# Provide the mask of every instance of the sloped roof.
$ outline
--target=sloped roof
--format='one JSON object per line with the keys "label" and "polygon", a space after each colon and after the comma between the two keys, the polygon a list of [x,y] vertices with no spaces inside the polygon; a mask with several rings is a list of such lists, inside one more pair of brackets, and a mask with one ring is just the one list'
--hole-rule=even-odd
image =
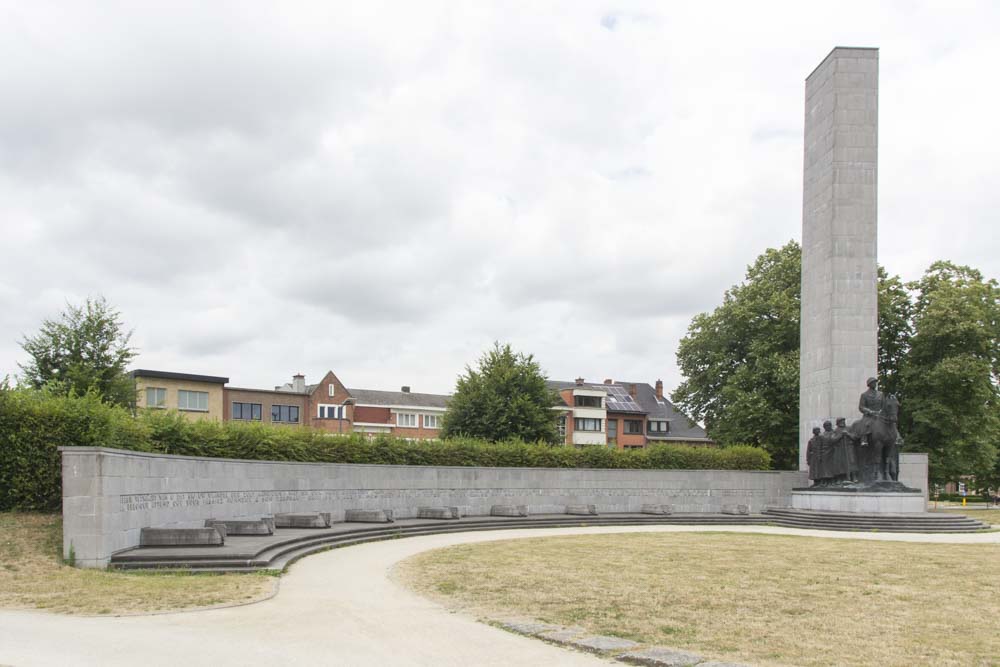
{"label": "sloped roof", "polygon": [[[670,433],[663,435],[646,434],[649,440],[709,440],[707,434],[701,426],[691,420],[671,403],[665,396],[661,402],[657,399],[654,387],[647,383],[635,382],[613,382],[611,386],[624,387],[627,391],[634,383],[637,391],[636,401],[650,420],[670,420]],[[577,387],[576,381],[565,381],[551,380],[546,383],[552,390],[559,391]],[[602,383],[584,383],[584,387],[591,389],[606,389],[609,385]],[[608,410],[614,412],[621,412],[618,410]]]}
{"label": "sloped roof", "polygon": [[451,395],[444,395],[397,391],[386,391],[363,389],[348,388],[348,392],[354,397],[356,404],[363,405],[390,406],[423,407],[446,408]]}

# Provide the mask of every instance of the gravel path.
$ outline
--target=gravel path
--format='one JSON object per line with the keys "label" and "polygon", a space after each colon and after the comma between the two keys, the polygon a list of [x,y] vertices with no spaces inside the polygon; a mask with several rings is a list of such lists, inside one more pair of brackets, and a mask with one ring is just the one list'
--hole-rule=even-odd
{"label": "gravel path", "polygon": [[[669,532],[720,531],[720,527],[678,526],[642,526],[512,530],[426,536],[366,544],[317,554],[299,561],[283,579],[277,597],[254,605],[196,612],[117,618],[84,618],[25,611],[0,611],[0,665],[139,665],[143,667],[162,665],[351,665],[608,665],[606,660],[493,628],[465,615],[452,613],[392,582],[387,576],[394,563],[420,552],[454,544],[540,536],[629,532]],[[851,533],[745,526],[724,529],[728,531],[897,541],[1000,544],[1000,532],[956,535]]]}

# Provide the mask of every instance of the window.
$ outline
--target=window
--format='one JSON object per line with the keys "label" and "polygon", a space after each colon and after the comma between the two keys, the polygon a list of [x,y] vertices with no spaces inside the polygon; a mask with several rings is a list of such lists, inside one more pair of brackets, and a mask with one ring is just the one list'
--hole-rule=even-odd
{"label": "window", "polygon": [[399,413],[397,416],[397,426],[415,428],[417,427],[417,415],[412,413]]}
{"label": "window", "polygon": [[148,387],[146,389],[146,402],[145,404],[147,408],[165,408],[166,402],[166,388]]}
{"label": "window", "polygon": [[618,419],[609,419],[607,422],[607,429],[608,439],[609,443],[613,443],[617,440],[618,423]]}
{"label": "window", "polygon": [[299,406],[289,405],[272,405],[271,410],[271,422],[299,423]]}
{"label": "window", "polygon": [[208,412],[208,392],[178,390],[178,409],[181,410]]}
{"label": "window", "polygon": [[561,439],[565,439],[566,434],[567,420],[567,416],[559,416],[556,421],[557,431]]}
{"label": "window", "polygon": [[424,428],[431,429],[439,429],[440,425],[441,417],[438,415],[433,415],[425,414],[423,417],[423,424]]}
{"label": "window", "polygon": [[345,406],[339,405],[334,405],[322,404],[318,406],[318,418],[323,419],[346,419]]}
{"label": "window", "polygon": [[328,394],[331,398],[335,395],[336,391],[335,385],[331,382],[328,386]]}
{"label": "window", "polygon": [[624,427],[623,432],[626,434],[643,434],[643,420],[624,420]]}
{"label": "window", "polygon": [[574,397],[574,405],[577,407],[589,407],[600,408],[602,407],[601,398],[600,396],[587,396],[579,395]]}
{"label": "window", "polygon": [[251,421],[260,421],[261,408],[260,403],[238,403],[233,400],[233,419],[239,419]]}
{"label": "window", "polygon": [[598,432],[602,431],[602,419],[582,418],[574,418],[574,431],[585,431]]}
{"label": "window", "polygon": [[663,420],[650,420],[648,423],[648,433],[653,434],[658,434],[669,433],[669,421]]}

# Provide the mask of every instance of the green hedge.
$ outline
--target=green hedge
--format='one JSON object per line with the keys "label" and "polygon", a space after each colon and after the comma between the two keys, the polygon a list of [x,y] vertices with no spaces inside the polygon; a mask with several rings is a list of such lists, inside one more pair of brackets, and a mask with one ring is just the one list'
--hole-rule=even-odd
{"label": "green hedge", "polygon": [[105,405],[96,396],[62,397],[27,389],[0,389],[0,510],[58,510],[61,503],[59,446],[98,446],[170,454],[258,460],[417,465],[580,468],[768,470],[771,457],[761,448],[743,445],[718,448],[660,444],[645,449],[619,450],[602,447],[575,448],[517,442],[491,443],[470,439],[411,441],[382,435],[371,438],[361,434],[332,435],[313,429],[229,422],[189,421],[176,412],[146,411],[135,418],[126,410]]}

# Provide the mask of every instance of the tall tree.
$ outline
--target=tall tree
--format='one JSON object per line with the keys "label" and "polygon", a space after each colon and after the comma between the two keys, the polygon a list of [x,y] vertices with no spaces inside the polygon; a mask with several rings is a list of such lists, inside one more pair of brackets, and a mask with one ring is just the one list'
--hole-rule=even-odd
{"label": "tall tree", "polygon": [[901,427],[908,449],[929,452],[932,480],[936,482],[955,480],[964,475],[980,473],[985,477],[995,472],[1000,425],[1000,290],[996,280],[985,280],[980,272],[969,267],[941,261],[933,263],[922,278],[907,285],[915,294],[913,309],[913,335],[900,379],[903,411]]}
{"label": "tall tree", "polygon": [[900,372],[909,350],[912,333],[912,302],[906,286],[898,276],[889,276],[883,267],[878,266],[878,354],[877,363],[880,389],[886,393],[901,394],[900,381]]}
{"label": "tall tree", "polygon": [[27,364],[20,365],[25,382],[37,388],[46,386],[67,394],[81,394],[95,390],[108,404],[129,405],[134,401],[134,387],[127,375],[127,367],[137,352],[130,344],[132,332],[124,330],[120,315],[102,296],[95,299],[88,298],[82,306],[67,304],[67,309],[56,319],[46,319],[35,336],[25,338],[20,344],[30,358]]}
{"label": "tall tree", "polygon": [[556,425],[557,413],[551,409],[558,401],[558,396],[546,386],[546,379],[533,356],[514,352],[509,344],[496,344],[478,360],[476,368],[466,366],[466,372],[458,378],[455,391],[443,420],[442,438],[459,436],[482,438],[493,442],[511,439],[518,439],[528,442],[541,441],[555,443],[559,441]]}
{"label": "tall tree", "polygon": [[[794,469],[798,463],[799,373],[801,282],[801,250],[797,242],[791,241],[780,249],[767,249],[748,269],[744,281],[725,292],[722,304],[712,312],[696,315],[678,348],[677,362],[686,379],[671,393],[671,399],[696,420],[703,421],[709,436],[725,444],[746,443],[764,447],[771,454],[774,468]],[[902,281],[879,268],[879,370],[889,389],[895,389],[910,337],[910,299]]]}
{"label": "tall tree", "polygon": [[694,419],[703,421],[710,436],[723,443],[746,443],[762,446],[770,453],[776,469],[797,467],[801,256],[799,244],[792,241],[779,249],[768,249],[748,268],[745,281],[725,292],[722,304],[711,313],[701,313],[694,318],[677,351],[678,366],[686,378],[671,394],[671,399]]}

